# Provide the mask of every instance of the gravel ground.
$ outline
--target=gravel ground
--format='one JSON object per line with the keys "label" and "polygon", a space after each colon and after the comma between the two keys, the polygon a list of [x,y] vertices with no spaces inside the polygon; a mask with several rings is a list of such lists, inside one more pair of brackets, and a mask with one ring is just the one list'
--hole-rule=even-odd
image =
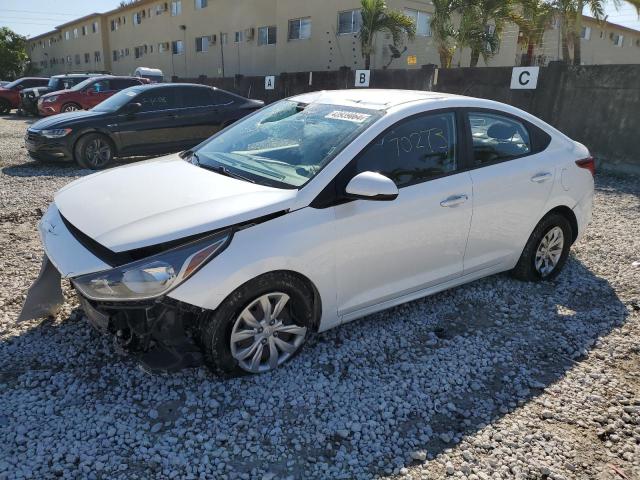
{"label": "gravel ground", "polygon": [[42,166],[29,161],[22,146],[27,120],[13,115],[0,118],[0,262],[4,274],[0,279],[0,478],[346,478],[405,478],[640,479],[640,178],[599,176],[593,224],[574,250],[565,271],[553,282],[532,285],[499,275],[378,314],[317,336],[295,360],[272,374],[229,380],[218,379],[202,367],[167,376],[145,374],[131,358],[118,356],[107,339],[100,337],[73,311],[78,305],[67,285],[65,309],[53,320],[15,324],[25,291],[38,272],[42,253],[35,224],[57,189],[87,172],[64,166]]}

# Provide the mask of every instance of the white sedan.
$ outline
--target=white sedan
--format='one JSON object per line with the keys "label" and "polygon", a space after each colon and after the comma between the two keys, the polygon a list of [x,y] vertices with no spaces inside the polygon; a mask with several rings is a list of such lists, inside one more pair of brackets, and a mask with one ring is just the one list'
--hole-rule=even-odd
{"label": "white sedan", "polygon": [[146,368],[165,371],[203,362],[222,374],[257,373],[274,369],[298,352],[309,335],[399,304],[499,272],[510,271],[517,278],[530,281],[550,280],[560,273],[573,243],[584,233],[592,212],[594,162],[586,148],[535,117],[511,106],[481,99],[419,91],[381,90],[341,90],[305,94],[279,101],[242,120],[189,151],[92,175],[75,181],[59,191],[39,226],[46,255],[41,274],[30,290],[22,319],[54,312],[61,302],[60,276],[70,279],[90,324],[115,338],[120,346],[136,352]]}

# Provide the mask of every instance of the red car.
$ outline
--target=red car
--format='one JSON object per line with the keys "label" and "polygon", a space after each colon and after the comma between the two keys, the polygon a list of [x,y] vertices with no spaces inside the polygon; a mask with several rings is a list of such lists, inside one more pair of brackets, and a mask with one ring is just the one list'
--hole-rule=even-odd
{"label": "red car", "polygon": [[20,101],[20,91],[25,88],[45,86],[49,83],[49,78],[33,77],[24,77],[7,84],[0,88],[0,114],[8,114],[13,108],[18,108]]}
{"label": "red car", "polygon": [[135,77],[102,76],[100,77],[92,77],[76,85],[70,89],[49,93],[39,98],[38,103],[38,111],[41,115],[46,116],[67,112],[90,109],[119,91],[134,86],[149,83],[149,80],[143,78]]}

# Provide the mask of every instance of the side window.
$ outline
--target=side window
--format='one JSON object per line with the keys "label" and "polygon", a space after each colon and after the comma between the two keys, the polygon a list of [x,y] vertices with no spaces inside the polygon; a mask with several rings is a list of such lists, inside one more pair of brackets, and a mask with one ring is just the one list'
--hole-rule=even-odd
{"label": "side window", "polygon": [[457,162],[458,154],[455,113],[449,112],[438,114],[426,114],[399,122],[374,143],[369,146],[364,153],[356,161],[356,174],[366,171],[378,172],[392,179],[399,188],[423,182],[453,172],[457,169]]}
{"label": "side window", "polygon": [[479,166],[508,160],[531,153],[532,149],[529,132],[523,123],[512,118],[493,113],[469,112],[469,119],[473,143],[474,165]]}
{"label": "side window", "polygon": [[186,108],[195,107],[200,107],[210,105],[214,103],[212,94],[213,90],[207,87],[192,87],[188,88],[183,88],[181,93],[182,93],[183,102],[182,106]]}
{"label": "side window", "polygon": [[122,90],[136,85],[140,85],[140,82],[134,79],[114,79],[112,80],[111,81],[111,88],[114,90]]}
{"label": "side window", "polygon": [[160,89],[152,89],[136,97],[136,101],[142,104],[141,112],[149,112],[166,110],[176,108],[176,93],[177,89],[173,88],[164,88]]}
{"label": "side window", "polygon": [[213,90],[214,105],[224,105],[229,104],[234,102],[234,97],[226,93],[219,90]]}
{"label": "side window", "polygon": [[90,88],[93,88],[97,93],[104,92],[111,90],[111,88],[110,81],[106,80],[100,80],[93,83]]}

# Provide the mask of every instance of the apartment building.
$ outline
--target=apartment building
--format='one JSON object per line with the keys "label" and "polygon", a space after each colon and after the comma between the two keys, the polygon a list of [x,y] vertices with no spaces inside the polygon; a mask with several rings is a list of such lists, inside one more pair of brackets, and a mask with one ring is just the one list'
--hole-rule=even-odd
{"label": "apartment building", "polygon": [[97,12],[86,16],[58,26],[54,31],[29,39],[28,44],[28,49],[32,62],[45,74],[51,74],[75,72],[91,72],[110,71],[111,67],[108,57],[106,57],[108,41],[109,41],[105,28],[105,17]]}
{"label": "apartment building", "polygon": [[[108,70],[116,74],[130,74],[139,66],[159,68],[169,77],[264,75],[295,71],[337,70],[341,67],[362,68],[364,64],[357,36],[360,27],[359,0],[325,0],[321,1],[279,0],[143,0],[100,14],[93,14],[60,26],[56,30],[29,40],[32,61],[46,74],[74,71]],[[416,23],[417,38],[395,51],[388,35],[378,35],[371,68],[418,68],[422,65],[440,62],[429,24],[434,9],[430,0],[388,0],[389,8],[402,11],[413,18]],[[602,24],[586,17],[582,43],[583,63],[640,63],[640,32],[609,23]],[[505,29],[500,48],[486,65],[493,66],[516,65],[527,47],[518,42],[518,30],[514,24]],[[558,28],[550,28],[536,54],[542,64],[558,58]],[[454,57],[454,65],[468,66],[469,50],[459,50]],[[481,58],[479,66],[485,65]]]}

